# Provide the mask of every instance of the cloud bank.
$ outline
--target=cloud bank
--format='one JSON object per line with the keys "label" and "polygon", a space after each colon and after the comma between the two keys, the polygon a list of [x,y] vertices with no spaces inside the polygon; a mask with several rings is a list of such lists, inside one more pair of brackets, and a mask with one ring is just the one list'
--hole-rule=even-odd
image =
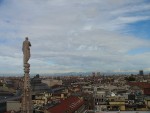
{"label": "cloud bank", "polygon": [[130,54],[139,48],[150,48],[150,40],[139,37],[129,34],[130,29],[128,26],[129,24],[136,23],[143,21],[150,20],[149,12],[150,10],[150,4],[148,1],[138,0],[134,1],[128,0],[123,1],[117,0],[81,0],[21,0],[23,1],[15,0],[0,0],[0,16],[1,14],[0,23],[0,59],[1,63],[0,68],[0,73],[23,73],[22,60],[22,43],[25,37],[28,36],[32,44],[31,51],[32,56],[30,60],[31,68],[31,73],[50,73],[73,72],[97,71],[104,72],[136,71],[140,69],[150,70],[150,60],[149,62],[150,51],[148,51],[136,54]]}

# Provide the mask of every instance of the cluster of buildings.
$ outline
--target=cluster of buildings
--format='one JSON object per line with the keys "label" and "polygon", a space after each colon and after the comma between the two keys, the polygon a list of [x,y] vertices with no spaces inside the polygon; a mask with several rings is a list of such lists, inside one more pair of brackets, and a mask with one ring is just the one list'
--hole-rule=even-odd
{"label": "cluster of buildings", "polygon": [[[144,75],[141,70],[138,75],[117,75],[105,76],[99,73],[93,73],[89,75],[85,76],[80,75],[78,76],[68,76],[46,77],[38,75],[34,76],[30,81],[32,94],[32,107],[33,113],[91,113],[112,112],[117,113],[123,111],[140,111],[150,112],[150,75]],[[23,81],[21,77],[0,77],[0,113],[21,113],[22,95],[22,89]]]}

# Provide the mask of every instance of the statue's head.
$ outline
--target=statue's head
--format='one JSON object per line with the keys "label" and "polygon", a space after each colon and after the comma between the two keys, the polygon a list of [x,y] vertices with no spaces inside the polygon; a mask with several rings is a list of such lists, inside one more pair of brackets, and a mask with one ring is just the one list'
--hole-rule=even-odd
{"label": "statue's head", "polygon": [[27,40],[28,40],[28,37],[24,38]]}

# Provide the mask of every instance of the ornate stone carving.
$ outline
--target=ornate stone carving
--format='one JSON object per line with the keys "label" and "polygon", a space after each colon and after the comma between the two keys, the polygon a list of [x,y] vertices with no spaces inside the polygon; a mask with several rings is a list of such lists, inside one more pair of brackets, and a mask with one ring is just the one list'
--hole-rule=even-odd
{"label": "ornate stone carving", "polygon": [[30,58],[30,48],[31,44],[28,40],[28,37],[26,37],[24,42],[23,43],[22,48],[23,54],[23,58],[24,74],[24,79],[23,77],[24,81],[23,79],[24,83],[23,88],[22,103],[22,106],[21,113],[33,113],[32,106],[31,90],[30,87],[30,78],[29,74],[30,70],[30,63],[29,65],[28,61]]}

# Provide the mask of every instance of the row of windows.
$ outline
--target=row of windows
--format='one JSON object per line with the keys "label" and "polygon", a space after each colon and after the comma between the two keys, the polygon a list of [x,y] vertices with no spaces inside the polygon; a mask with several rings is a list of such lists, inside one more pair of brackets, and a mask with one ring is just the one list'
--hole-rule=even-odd
{"label": "row of windows", "polygon": [[103,99],[95,99],[95,102],[103,102],[105,100]]}

